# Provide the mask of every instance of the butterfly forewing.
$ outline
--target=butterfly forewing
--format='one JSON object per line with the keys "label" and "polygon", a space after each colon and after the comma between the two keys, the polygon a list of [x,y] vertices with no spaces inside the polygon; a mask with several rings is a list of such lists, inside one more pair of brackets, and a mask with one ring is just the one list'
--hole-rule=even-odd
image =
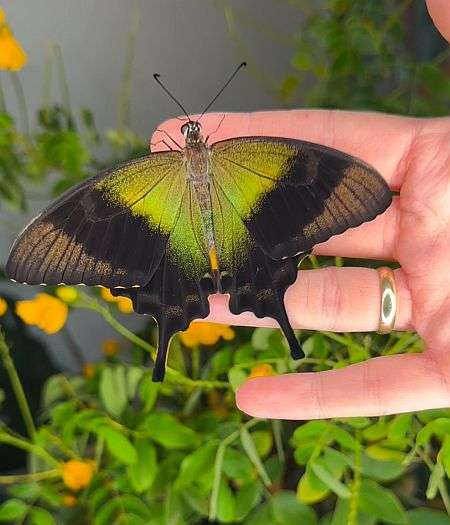
{"label": "butterfly forewing", "polygon": [[17,281],[32,284],[73,284],[102,285],[108,287],[145,285],[158,266],[181,203],[179,181],[183,173],[182,156],[178,151],[151,155],[129,162],[91,178],[65,193],[25,228],[13,245],[6,267],[7,276]]}
{"label": "butterfly forewing", "polygon": [[280,259],[309,251],[314,245],[361,223],[371,220],[386,209],[391,201],[391,192],[382,177],[371,167],[359,160],[342,152],[320,145],[298,140],[263,137],[249,137],[222,141],[212,145],[212,167],[213,177],[236,212],[260,247],[273,258]]}

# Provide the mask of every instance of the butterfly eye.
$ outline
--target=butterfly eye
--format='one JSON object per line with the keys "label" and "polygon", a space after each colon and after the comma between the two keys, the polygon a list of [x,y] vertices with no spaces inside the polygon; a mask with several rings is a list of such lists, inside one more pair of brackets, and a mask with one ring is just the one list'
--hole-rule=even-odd
{"label": "butterfly eye", "polygon": [[189,123],[186,123],[181,126],[181,133],[185,136],[186,136],[190,128]]}

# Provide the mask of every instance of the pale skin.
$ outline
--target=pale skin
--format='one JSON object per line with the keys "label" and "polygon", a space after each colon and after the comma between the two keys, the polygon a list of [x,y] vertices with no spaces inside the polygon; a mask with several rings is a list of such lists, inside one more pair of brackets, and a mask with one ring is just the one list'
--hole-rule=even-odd
{"label": "pale skin", "polygon": [[[395,272],[399,306],[395,330],[415,330],[425,341],[424,353],[378,357],[343,369],[314,373],[295,373],[248,380],[237,392],[237,404],[241,410],[254,417],[302,420],[333,417],[374,416],[450,406],[450,118],[417,119],[380,114],[323,110],[293,110],[291,111],[227,114],[220,127],[211,137],[210,143],[238,136],[274,136],[307,140],[342,150],[371,164],[382,174],[392,190],[399,192],[386,212],[371,222],[350,230],[315,247],[314,254],[396,261],[401,265]],[[287,291],[285,301],[291,323],[294,328],[343,332],[376,330],[379,322],[380,294],[378,273],[370,268],[332,268],[301,271],[296,281]],[[260,326],[277,326],[269,319],[258,319],[250,313],[235,316],[229,312],[227,295],[210,296],[211,312],[207,320],[237,325]],[[447,0],[429,0],[426,5],[437,28],[450,42],[450,13]],[[207,114],[201,121],[205,135],[215,130],[223,114]],[[179,120],[173,119],[159,126],[182,144]],[[161,141],[161,133],[156,132],[152,139],[154,151],[167,149]]]}

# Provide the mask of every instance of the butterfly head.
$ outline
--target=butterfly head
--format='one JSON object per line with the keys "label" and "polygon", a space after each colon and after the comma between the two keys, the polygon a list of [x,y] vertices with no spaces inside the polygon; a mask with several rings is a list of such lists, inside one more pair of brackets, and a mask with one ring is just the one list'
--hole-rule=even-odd
{"label": "butterfly head", "polygon": [[181,126],[181,133],[184,135],[187,146],[191,146],[196,145],[204,141],[201,134],[201,126],[198,121],[192,121],[190,120]]}

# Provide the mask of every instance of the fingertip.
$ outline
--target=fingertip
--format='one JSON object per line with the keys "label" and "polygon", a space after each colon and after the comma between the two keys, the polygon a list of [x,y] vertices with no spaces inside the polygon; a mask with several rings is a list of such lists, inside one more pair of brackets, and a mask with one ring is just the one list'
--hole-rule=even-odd
{"label": "fingertip", "polygon": [[277,376],[259,377],[249,379],[239,387],[236,393],[236,402],[238,409],[253,417],[260,418],[276,418],[280,417],[280,410],[279,403],[285,397],[278,394],[283,390],[283,385],[291,374]]}

